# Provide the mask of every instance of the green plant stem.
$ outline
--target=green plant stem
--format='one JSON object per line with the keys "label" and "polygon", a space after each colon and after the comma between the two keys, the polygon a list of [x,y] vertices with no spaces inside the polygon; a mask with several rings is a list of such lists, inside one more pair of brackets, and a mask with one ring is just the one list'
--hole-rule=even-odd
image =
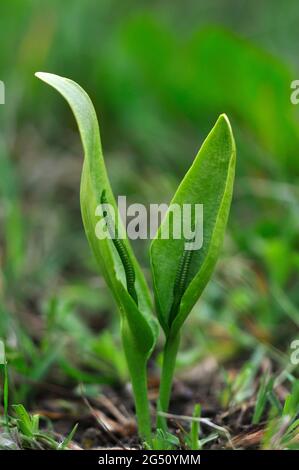
{"label": "green plant stem", "polygon": [[150,411],[147,390],[147,370],[146,366],[141,370],[135,371],[134,375],[131,374],[132,387],[133,387],[135,405],[136,411],[138,428],[140,437],[147,442],[150,443],[152,438],[151,431],[151,424]]}
{"label": "green plant stem", "polygon": [[135,347],[135,343],[130,335],[130,330],[125,327],[125,321],[122,324],[122,337],[124,349],[132,385],[138,426],[138,431],[140,438],[148,443],[151,443],[152,436],[151,429],[151,421],[147,385],[147,358]]}
{"label": "green plant stem", "polygon": [[4,394],[3,392],[4,398],[4,412],[5,420],[6,430],[9,430],[9,426],[8,407],[9,403],[8,402],[9,387],[8,378],[8,368],[6,358],[6,356],[5,355],[4,362]]}
{"label": "green plant stem", "polygon": [[[200,450],[201,448],[201,444],[199,440],[200,426],[200,422],[196,420],[193,420],[191,424],[190,436],[191,438],[191,450]],[[197,403],[194,408],[193,417],[194,418],[200,418],[201,412],[201,406]]]}
{"label": "green plant stem", "polygon": [[[170,334],[166,341],[163,353],[163,360],[162,369],[159,392],[158,407],[158,412],[167,412],[168,410],[172,385],[173,377],[175,368],[176,358],[179,346],[180,340],[180,334],[178,333],[175,335]],[[157,420],[157,427],[167,432],[167,423],[165,417],[158,415]]]}

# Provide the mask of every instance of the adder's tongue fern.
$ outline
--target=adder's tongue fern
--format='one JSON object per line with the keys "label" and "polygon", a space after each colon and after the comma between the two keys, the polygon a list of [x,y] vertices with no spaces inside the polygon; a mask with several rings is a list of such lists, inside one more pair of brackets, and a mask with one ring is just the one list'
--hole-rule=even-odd
{"label": "adder's tongue fern", "polygon": [[[177,351],[179,346],[181,329],[192,308],[200,297],[211,276],[221,248],[229,211],[232,196],[236,155],[234,141],[229,121],[225,115],[221,115],[200,149],[192,165],[180,185],[170,204],[170,208],[164,219],[156,237],[151,246],[151,262],[158,316],[160,323],[164,330],[166,341],[164,346],[158,406],[160,413],[168,410],[171,391],[172,379],[175,368]],[[200,249],[200,256],[192,250],[182,250],[182,240],[173,238],[163,239],[162,234],[172,221],[172,207],[177,205],[183,208],[186,203],[193,205],[201,204],[203,208],[202,228],[203,232],[203,243]],[[158,414],[157,427],[167,430],[166,422],[162,413]],[[176,256],[179,251],[181,256]]]}
{"label": "adder's tongue fern", "polygon": [[[200,256],[193,256],[193,250],[182,250],[182,240],[170,237],[166,239],[159,236],[163,229],[168,227],[172,217],[172,210],[168,211],[155,239],[152,243],[150,253],[153,281],[158,317],[165,334],[166,339],[163,351],[163,358],[158,405],[158,410],[164,412],[168,410],[172,381],[179,344],[181,327],[201,294],[212,274],[221,246],[229,212],[233,188],[236,155],[234,141],[229,121],[225,115],[221,115],[199,151],[192,165],[180,185],[170,205],[176,204],[182,207],[187,203],[192,205],[201,204],[205,207],[203,224],[204,236]],[[84,162],[82,174],[80,196],[82,217],[88,241],[105,278],[114,296],[121,314],[121,335],[133,389],[139,433],[142,439],[151,442],[151,420],[149,403],[147,393],[147,363],[154,349],[158,335],[157,323],[152,315],[152,304],[146,281],[128,240],[121,240],[109,209],[106,192],[109,200],[112,195],[103,156],[97,118],[92,102],[84,90],[76,83],[66,78],[46,73],[36,73],[37,77],[52,86],[67,100],[77,120],[84,150]],[[112,242],[98,238],[95,229],[97,222],[95,218],[99,195],[102,206],[102,213]],[[160,412],[157,425],[166,430],[166,421]],[[125,273],[126,289],[122,282],[123,268]],[[114,255],[115,247],[121,262]],[[179,260],[177,256],[178,250],[182,255]],[[174,280],[171,273],[176,273]],[[138,308],[138,300],[142,308]]]}
{"label": "adder's tongue fern", "polygon": [[192,260],[193,250],[185,250],[180,260],[177,271],[173,288],[173,302],[170,311],[168,320],[168,324],[169,328],[170,328],[178,312],[182,298],[184,294],[188,284],[188,278],[190,266]]}
{"label": "adder's tongue fern", "polygon": [[130,295],[138,307],[138,299],[135,287],[135,271],[131,262],[129,254],[127,249],[125,245],[121,239],[119,239],[118,234],[117,226],[113,221],[109,212],[108,202],[106,196],[106,190],[103,190],[101,197],[101,202],[103,211],[103,215],[112,241],[117,251],[122,263],[125,273],[126,278],[127,290]]}
{"label": "adder's tongue fern", "polygon": [[[90,98],[80,86],[71,80],[51,74],[39,72],[36,76],[57,90],[68,102],[77,120],[84,151],[84,160],[81,178],[80,199],[82,218],[88,242],[114,297],[121,316],[120,328],[123,347],[131,380],[135,404],[139,434],[142,440],[151,441],[151,420],[149,403],[147,393],[147,364],[156,343],[158,332],[158,325],[152,314],[152,304],[149,291],[143,274],[130,246],[129,240],[120,240],[116,225],[112,218],[112,209],[116,209],[114,204],[103,156],[97,116]],[[97,221],[98,213],[98,203],[108,205],[102,208],[101,216],[104,210],[104,223],[111,236],[112,241],[97,236],[97,227],[103,226],[103,220]],[[126,286],[121,282],[125,271]],[[141,310],[137,304],[142,305]]]}

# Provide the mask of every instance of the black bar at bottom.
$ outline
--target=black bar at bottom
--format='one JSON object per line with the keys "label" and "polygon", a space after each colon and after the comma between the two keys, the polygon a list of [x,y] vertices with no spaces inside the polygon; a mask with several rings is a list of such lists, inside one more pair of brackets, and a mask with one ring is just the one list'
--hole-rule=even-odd
{"label": "black bar at bottom", "polygon": [[151,465],[155,466],[168,465],[181,466],[179,465],[196,467],[200,466],[208,468],[212,465],[227,466],[237,464],[256,465],[254,464],[267,465],[271,465],[272,461],[276,464],[290,465],[298,463],[298,451],[232,451],[228,450],[222,451],[128,451],[114,450],[110,451],[96,450],[91,451],[0,451],[1,468],[4,468],[4,462],[10,464],[20,464],[24,466],[30,465],[31,468],[42,468],[42,466],[51,467],[57,464],[67,464],[73,467],[85,466],[99,468],[105,465],[114,466],[121,468],[133,469],[143,465],[146,467]]}

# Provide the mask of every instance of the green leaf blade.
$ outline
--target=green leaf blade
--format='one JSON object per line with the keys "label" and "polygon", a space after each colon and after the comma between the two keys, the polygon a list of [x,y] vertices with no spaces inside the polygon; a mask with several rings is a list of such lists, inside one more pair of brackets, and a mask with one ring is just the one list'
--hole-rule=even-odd
{"label": "green leaf blade", "polygon": [[145,356],[149,356],[155,344],[157,333],[157,327],[152,314],[152,305],[147,285],[142,272],[126,237],[123,240],[133,265],[136,277],[136,288],[139,304],[138,308],[127,292],[124,273],[124,269],[111,240],[106,238],[102,240],[98,239],[95,232],[95,227],[97,222],[96,209],[101,203],[101,195],[104,189],[109,203],[114,207],[117,222],[119,216],[116,204],[107,174],[103,156],[98,121],[94,107],[88,95],[78,84],[67,78],[48,73],[38,72],[36,76],[59,92],[68,102],[77,122],[84,151],[84,160],[81,181],[80,197],[82,218],[88,242],[105,278],[112,292],[122,315],[125,316],[133,337]]}
{"label": "green leaf blade", "polygon": [[[190,280],[181,300],[180,307],[176,316],[171,324],[171,329],[174,333],[178,331],[201,294],[212,274],[222,243],[229,212],[233,188],[236,154],[235,145],[230,124],[226,115],[221,115],[200,149],[192,165],[184,178],[172,200],[170,205],[177,204],[182,207],[183,204],[203,204],[203,244],[201,249],[194,250],[189,272]],[[159,238],[163,224],[169,224],[169,212],[165,218],[151,246],[151,261],[155,294],[159,320],[165,332],[169,334],[169,314],[174,297],[173,293],[176,273],[181,259],[184,253],[185,241],[183,237],[179,239],[170,238],[166,239]]]}

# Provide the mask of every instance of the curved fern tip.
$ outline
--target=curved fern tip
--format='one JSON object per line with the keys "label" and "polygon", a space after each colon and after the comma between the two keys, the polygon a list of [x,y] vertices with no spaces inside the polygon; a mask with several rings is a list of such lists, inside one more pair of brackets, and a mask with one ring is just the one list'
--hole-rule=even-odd
{"label": "curved fern tip", "polygon": [[223,113],[219,115],[219,116],[214,127],[214,129],[218,128],[219,129],[227,136],[229,141],[232,148],[233,153],[236,153],[236,148],[232,127],[230,121],[228,117],[225,113]]}
{"label": "curved fern tip", "polygon": [[221,114],[220,114],[217,120],[217,124],[220,123],[224,123],[229,129],[231,133],[232,131],[232,130],[229,118],[228,118],[227,114],[223,113]]}
{"label": "curved fern tip", "polygon": [[35,72],[34,76],[35,74],[35,78],[36,77],[42,80],[44,79],[46,75],[50,75],[48,73],[44,72]]}

